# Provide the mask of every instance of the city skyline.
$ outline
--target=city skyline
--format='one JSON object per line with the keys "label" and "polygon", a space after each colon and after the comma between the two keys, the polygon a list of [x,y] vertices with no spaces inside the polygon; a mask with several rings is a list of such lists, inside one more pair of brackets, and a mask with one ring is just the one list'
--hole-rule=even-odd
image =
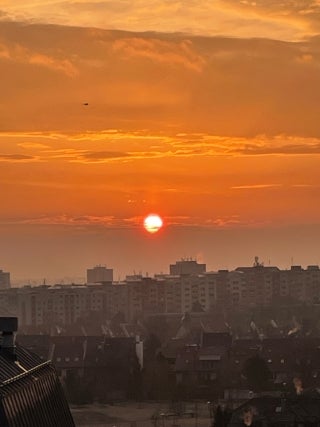
{"label": "city skyline", "polygon": [[[310,267],[319,267],[320,263],[316,261],[316,258],[310,259],[304,259],[304,262],[291,256],[289,260],[283,257],[283,263],[274,262],[271,258],[266,259],[256,255],[250,259],[246,259],[239,257],[239,260],[243,259],[245,261],[232,264],[224,262],[220,263],[205,259],[201,253],[197,256],[184,255],[180,257],[172,258],[165,264],[166,259],[165,256],[161,259],[161,263],[154,269],[150,268],[153,264],[145,264],[141,263],[136,265],[130,264],[126,270],[119,261],[113,264],[103,261],[90,263],[83,261],[82,268],[78,265],[75,270],[62,270],[60,274],[54,275],[54,270],[51,271],[51,275],[41,269],[33,275],[17,275],[15,271],[2,271],[7,269],[0,269],[0,273],[8,275],[11,286],[18,287],[28,285],[35,286],[44,285],[64,284],[68,285],[73,284],[83,284],[90,283],[88,276],[88,271],[99,269],[106,269],[113,279],[107,279],[115,283],[129,281],[134,278],[144,278],[148,277],[153,278],[163,275],[171,275],[171,268],[173,263],[187,262],[191,264],[195,262],[205,266],[207,273],[212,273],[220,271],[227,271],[232,272],[241,267],[248,268],[255,266],[257,262],[263,267],[274,267],[284,271],[289,270],[297,266],[307,270]],[[18,265],[17,261],[13,261],[13,265]],[[69,260],[65,260],[67,264]]]}
{"label": "city skyline", "polygon": [[[310,265],[305,268],[296,265],[284,270],[274,266],[264,266],[256,256],[253,266],[240,266],[231,271],[226,270],[208,271],[205,265],[189,259],[170,264],[169,274],[144,277],[138,274],[128,276],[120,282],[114,280],[113,270],[102,266],[87,269],[87,283],[57,283],[53,285],[46,282],[38,286],[29,285],[18,287],[10,287],[10,283],[0,282],[0,311],[6,315],[13,314],[21,319],[22,325],[45,326],[52,322],[71,324],[84,317],[91,311],[100,313],[101,318],[111,319],[121,312],[124,319],[132,321],[138,316],[146,316],[151,313],[171,313],[202,312],[209,316],[220,310],[238,309],[243,310],[266,307],[277,310],[282,306],[308,307],[311,312],[319,307],[320,295],[320,269],[318,265]],[[297,328],[297,321],[292,321]]]}
{"label": "city skyline", "polygon": [[[286,4],[229,0],[188,2],[159,0],[113,1],[4,1],[0,4],[0,67],[2,75],[0,109],[0,195],[0,268],[11,272],[13,278],[56,277],[78,277],[91,265],[107,263],[121,277],[135,270],[154,273],[163,271],[169,263],[184,256],[193,256],[208,264],[210,269],[227,268],[250,264],[255,255],[267,262],[289,268],[292,258],[297,265],[319,264],[320,212],[320,174],[319,170],[320,132],[318,100],[320,96],[320,30],[318,1],[290,1]],[[150,212],[163,217],[164,226],[155,236],[148,235],[143,228],[143,220]]]}

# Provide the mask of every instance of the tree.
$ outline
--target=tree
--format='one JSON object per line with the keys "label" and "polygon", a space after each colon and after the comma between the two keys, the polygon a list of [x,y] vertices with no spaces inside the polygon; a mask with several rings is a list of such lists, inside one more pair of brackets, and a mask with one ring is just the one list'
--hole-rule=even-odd
{"label": "tree", "polygon": [[245,361],[243,369],[243,374],[246,378],[249,386],[252,390],[257,391],[261,391],[267,389],[269,379],[271,378],[271,374],[268,368],[267,364],[264,359],[263,359],[258,355],[254,355],[256,356],[250,358]]}
{"label": "tree", "polygon": [[161,343],[159,339],[156,334],[152,333],[147,337],[147,338],[144,343],[144,357],[145,361],[150,361],[155,359],[157,351],[161,346]]}

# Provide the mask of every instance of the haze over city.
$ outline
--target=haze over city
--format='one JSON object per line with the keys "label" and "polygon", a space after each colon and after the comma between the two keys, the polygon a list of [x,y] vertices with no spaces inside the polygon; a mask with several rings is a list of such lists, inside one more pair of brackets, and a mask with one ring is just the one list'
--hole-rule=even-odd
{"label": "haze over city", "polygon": [[[87,1],[7,1],[0,4],[0,57],[1,75],[0,126],[1,199],[0,222],[0,268],[10,271],[13,279],[83,277],[86,268],[101,263],[114,268],[116,279],[137,270],[150,274],[167,270],[169,263],[188,255],[207,263],[208,269],[233,268],[239,265],[251,265],[256,254],[266,263],[286,268],[293,264],[319,264],[320,211],[319,182],[320,124],[319,119],[320,73],[319,1],[262,2],[216,1]],[[150,236],[143,227],[143,218],[150,213],[158,213],[165,223],[158,233]]]}

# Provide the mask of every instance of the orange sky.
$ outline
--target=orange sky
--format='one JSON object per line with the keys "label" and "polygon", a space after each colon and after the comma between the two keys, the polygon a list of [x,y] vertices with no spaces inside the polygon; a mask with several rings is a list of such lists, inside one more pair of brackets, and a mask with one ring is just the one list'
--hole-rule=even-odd
{"label": "orange sky", "polygon": [[[131,268],[158,271],[180,256],[198,256],[212,268],[248,263],[257,254],[276,263],[289,264],[292,256],[299,263],[317,263],[319,251],[315,237],[320,231],[320,176],[319,165],[320,143],[320,1],[289,1],[283,5],[276,1],[194,1],[136,0],[92,1],[2,0],[0,7],[0,192],[1,196],[0,223],[0,267],[19,277],[80,275],[93,263],[106,263],[125,275]],[[141,220],[149,211],[163,215],[166,227],[157,238],[146,236],[141,229]],[[213,249],[209,236],[213,236],[225,250]],[[49,255],[40,250],[47,245],[53,248]],[[81,253],[75,252],[80,245],[91,249]],[[150,255],[150,244],[159,256]]]}

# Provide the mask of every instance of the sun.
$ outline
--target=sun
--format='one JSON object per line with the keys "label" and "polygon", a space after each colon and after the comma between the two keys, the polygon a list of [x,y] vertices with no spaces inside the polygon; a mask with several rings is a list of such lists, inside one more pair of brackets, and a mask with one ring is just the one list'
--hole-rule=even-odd
{"label": "sun", "polygon": [[155,214],[150,214],[144,219],[144,223],[143,223],[145,230],[149,232],[150,233],[155,233],[159,231],[163,225],[163,221],[159,215]]}

